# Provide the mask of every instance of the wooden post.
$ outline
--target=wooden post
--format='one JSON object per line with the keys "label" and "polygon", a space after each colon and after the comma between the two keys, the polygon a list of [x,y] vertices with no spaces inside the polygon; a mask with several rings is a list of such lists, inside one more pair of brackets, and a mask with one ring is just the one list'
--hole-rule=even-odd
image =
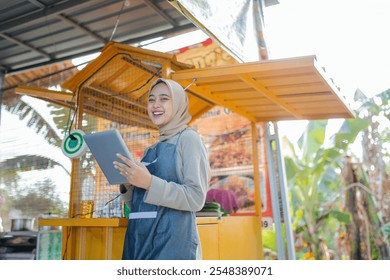
{"label": "wooden post", "polygon": [[256,123],[252,121],[251,123],[252,139],[252,154],[253,170],[254,186],[255,206],[257,221],[260,227],[258,227],[260,232],[256,234],[257,236],[259,247],[258,253],[259,255],[259,259],[264,259],[262,244],[262,202],[260,188],[259,164],[259,157],[258,144],[259,138]]}

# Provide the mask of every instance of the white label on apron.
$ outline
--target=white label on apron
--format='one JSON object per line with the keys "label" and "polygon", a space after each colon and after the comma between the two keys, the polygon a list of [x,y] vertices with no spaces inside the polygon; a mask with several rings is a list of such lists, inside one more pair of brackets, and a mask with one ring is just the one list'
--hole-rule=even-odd
{"label": "white label on apron", "polygon": [[157,211],[151,211],[149,212],[140,212],[130,213],[129,218],[130,219],[141,219],[156,218],[157,216]]}

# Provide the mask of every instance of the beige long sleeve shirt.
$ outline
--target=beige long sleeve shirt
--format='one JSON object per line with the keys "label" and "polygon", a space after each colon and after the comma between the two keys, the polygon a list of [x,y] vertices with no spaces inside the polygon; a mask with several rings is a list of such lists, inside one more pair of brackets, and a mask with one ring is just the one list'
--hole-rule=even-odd
{"label": "beige long sleeve shirt", "polygon": [[[179,134],[167,140],[168,143],[177,144],[176,151],[176,165],[177,175],[182,184],[167,181],[152,175],[151,185],[149,189],[146,193],[144,199],[146,203],[162,206],[185,211],[198,211],[203,207],[208,189],[210,176],[209,173],[210,168],[207,151],[198,133],[190,129],[187,129],[181,133],[179,141],[178,140]],[[134,187],[127,187],[127,191],[122,194],[122,198],[127,205],[130,206]]]}

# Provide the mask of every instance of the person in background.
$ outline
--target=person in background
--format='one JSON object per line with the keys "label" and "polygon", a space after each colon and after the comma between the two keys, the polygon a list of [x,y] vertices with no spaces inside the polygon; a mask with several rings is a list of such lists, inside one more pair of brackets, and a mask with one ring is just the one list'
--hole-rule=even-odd
{"label": "person in background", "polygon": [[188,109],[188,98],[182,86],[173,80],[159,78],[151,85],[148,97],[148,114],[152,122],[157,126],[159,133],[159,141],[145,151],[141,162],[133,162],[119,153],[117,157],[124,162],[115,161],[114,166],[128,179],[128,184],[119,185],[123,200],[130,208],[129,222],[125,238],[122,259],[145,260],[201,259],[201,250],[199,237],[197,229],[195,212],[201,210],[204,205],[209,184],[209,162],[206,149],[199,134],[187,126],[191,118]]}

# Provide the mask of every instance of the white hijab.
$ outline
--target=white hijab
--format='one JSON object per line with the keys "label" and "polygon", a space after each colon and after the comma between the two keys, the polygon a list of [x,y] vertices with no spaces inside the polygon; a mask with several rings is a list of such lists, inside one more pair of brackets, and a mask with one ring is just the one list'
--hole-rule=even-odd
{"label": "white hijab", "polygon": [[172,107],[173,111],[172,116],[168,123],[160,127],[158,127],[159,131],[159,141],[163,141],[168,139],[182,131],[186,128],[188,123],[192,118],[188,111],[188,97],[183,88],[180,84],[172,80],[160,78],[154,81],[150,88],[149,93],[150,95],[150,92],[156,84],[162,82],[166,84],[171,94],[172,102]]}

